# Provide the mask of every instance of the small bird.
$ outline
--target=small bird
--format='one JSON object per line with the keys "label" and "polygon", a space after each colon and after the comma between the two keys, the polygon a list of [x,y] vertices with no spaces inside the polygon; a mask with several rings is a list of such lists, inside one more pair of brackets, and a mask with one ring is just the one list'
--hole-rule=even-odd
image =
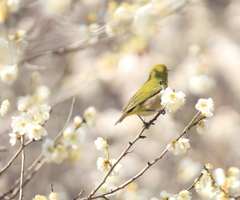
{"label": "small bird", "polygon": [[162,107],[161,102],[161,98],[160,91],[168,86],[168,70],[166,66],[162,64],[158,64],[151,69],[148,80],[147,80],[131,99],[128,103],[121,116],[115,124],[119,123],[123,121],[125,117],[132,115],[138,115],[139,117],[143,122],[146,128],[148,124],[139,116],[149,116],[155,114],[155,113],[160,111]]}

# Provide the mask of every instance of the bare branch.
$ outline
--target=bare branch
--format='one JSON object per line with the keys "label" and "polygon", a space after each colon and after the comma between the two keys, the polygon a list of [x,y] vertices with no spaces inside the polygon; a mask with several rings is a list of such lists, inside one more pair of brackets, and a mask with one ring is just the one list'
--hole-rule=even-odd
{"label": "bare branch", "polygon": [[78,195],[74,198],[71,200],[76,200],[81,196],[84,191],[85,190],[81,190]]}
{"label": "bare branch", "polygon": [[[144,138],[146,138],[142,136],[143,132],[147,129],[146,128],[144,125],[143,127],[133,141],[129,143],[127,147],[119,157],[105,176],[100,183],[90,194],[86,199],[91,199],[91,198],[99,189],[106,181],[109,176],[113,170],[114,168],[122,159],[124,157],[128,154],[131,147],[140,139]],[[165,112],[165,109],[163,109],[158,112],[158,113],[148,124],[148,128],[152,125],[155,120],[157,120],[157,119],[161,114]]]}
{"label": "bare branch", "polygon": [[[147,162],[147,165],[138,173],[130,179],[121,185],[102,194],[96,195],[94,195],[101,186],[103,185],[113,169],[120,160],[124,157],[135,142],[140,139],[142,134],[146,128],[144,126],[140,131],[136,137],[133,142],[129,142],[129,144],[127,148],[120,156],[117,160],[117,161],[110,170],[99,185],[93,190],[89,196],[81,199],[82,200],[87,200],[101,198],[105,198],[106,195],[112,194],[124,188],[138,178],[143,175],[146,171],[163,157],[168,151],[166,148],[157,158],[150,162]],[[186,134],[191,128],[197,124],[197,122],[201,120],[202,118],[195,122],[196,119],[200,113],[199,111],[193,118],[191,121],[185,128],[182,132],[181,135],[175,140],[178,140]],[[160,114],[159,113],[162,112],[166,111],[163,109],[155,116],[154,119],[149,122],[149,125],[151,125],[157,118]]]}
{"label": "bare branch", "polygon": [[11,165],[18,156],[23,150],[23,149],[31,143],[34,141],[32,140],[29,141],[23,145],[22,144],[19,150],[18,150],[12,158],[2,170],[1,169],[0,176],[11,166]]}
{"label": "bare branch", "polygon": [[24,142],[24,136],[25,135],[21,136],[21,143],[23,148],[22,152],[22,156],[21,169],[20,181],[20,185],[19,188],[20,186],[19,200],[22,200],[23,198],[23,187],[24,175],[25,161],[25,157]]}

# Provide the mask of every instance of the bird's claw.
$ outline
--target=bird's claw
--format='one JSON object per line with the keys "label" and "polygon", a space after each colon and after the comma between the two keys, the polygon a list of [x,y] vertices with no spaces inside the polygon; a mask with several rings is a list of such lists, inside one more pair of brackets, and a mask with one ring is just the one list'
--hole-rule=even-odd
{"label": "bird's claw", "polygon": [[154,125],[154,122],[148,121],[150,122],[147,122],[143,121],[143,125],[145,129],[147,129],[151,126],[149,125]]}

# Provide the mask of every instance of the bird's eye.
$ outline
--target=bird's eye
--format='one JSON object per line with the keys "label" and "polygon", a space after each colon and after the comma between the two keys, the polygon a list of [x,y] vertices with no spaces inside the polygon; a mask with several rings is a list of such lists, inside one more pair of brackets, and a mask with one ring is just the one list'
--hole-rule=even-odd
{"label": "bird's eye", "polygon": [[162,81],[161,80],[160,85],[163,85],[164,83],[164,81]]}

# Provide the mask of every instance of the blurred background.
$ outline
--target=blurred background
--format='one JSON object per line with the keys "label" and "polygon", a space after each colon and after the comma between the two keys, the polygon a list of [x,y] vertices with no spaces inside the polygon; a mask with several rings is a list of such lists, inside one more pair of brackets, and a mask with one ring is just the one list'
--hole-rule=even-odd
{"label": "blurred background", "polygon": [[[105,173],[97,170],[96,158],[105,156],[94,147],[94,140],[98,137],[108,138],[110,158],[117,158],[142,128],[142,123],[137,116],[128,117],[121,123],[114,126],[131,97],[147,79],[150,69],[157,64],[166,64],[169,69],[169,88],[186,93],[186,105],[176,113],[168,113],[159,117],[155,125],[145,132],[146,139],[138,141],[133,147],[134,151],[121,161],[122,166],[119,176],[110,178],[108,182],[113,185],[118,186],[132,177],[159,155],[173,139],[177,138],[196,113],[195,105],[199,98],[212,98],[215,103],[214,116],[210,120],[211,129],[203,135],[198,134],[195,127],[190,130],[185,137],[190,139],[191,148],[184,154],[175,156],[170,152],[132,184],[109,198],[114,199],[150,199],[154,197],[161,199],[160,192],[165,190],[173,194],[188,188],[199,175],[204,164],[211,163],[214,169],[221,168],[226,172],[230,166],[240,167],[240,105],[240,86],[239,82],[240,66],[240,0],[194,0],[190,1],[156,0],[134,0],[130,1],[90,0],[0,0],[0,67],[1,79],[0,88],[2,100],[7,99],[11,102],[11,109],[6,117],[1,119],[0,146],[5,150],[0,153],[0,167],[3,168],[20,146],[19,142],[13,146],[9,143],[12,116],[18,116],[17,105],[22,101],[26,106],[35,103],[47,102],[52,108],[51,116],[45,125],[48,135],[41,140],[32,144],[26,148],[26,166],[30,165],[41,152],[41,145],[46,138],[54,138],[63,128],[70,110],[72,98],[76,97],[71,123],[76,115],[83,116],[84,110],[93,105],[98,112],[94,127],[82,126],[84,134],[80,148],[69,152],[69,157],[60,164],[47,163],[24,188],[24,199],[30,199],[37,194],[46,195],[50,194],[51,182],[60,199],[71,199],[84,189],[83,197],[87,195],[102,179]],[[0,193],[7,192],[20,175],[21,161],[20,156],[0,178]],[[197,200],[210,198],[192,191],[193,199]],[[6,71],[10,65],[15,67],[13,72]],[[233,193],[240,193],[238,186]]]}

